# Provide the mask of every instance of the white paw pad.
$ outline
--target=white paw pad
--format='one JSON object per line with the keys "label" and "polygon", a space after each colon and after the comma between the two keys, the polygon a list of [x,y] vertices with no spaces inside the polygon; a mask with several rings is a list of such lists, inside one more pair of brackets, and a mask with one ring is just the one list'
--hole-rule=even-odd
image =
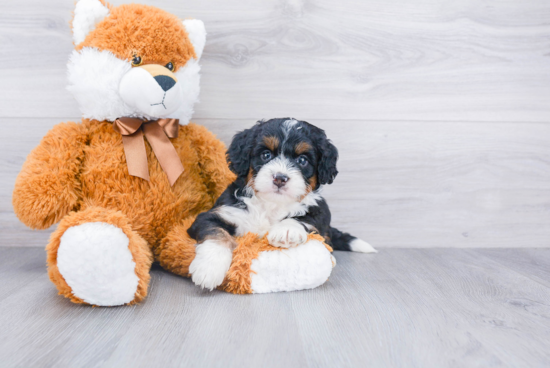
{"label": "white paw pad", "polygon": [[229,247],[214,240],[207,240],[196,246],[196,255],[189,268],[189,272],[192,276],[192,281],[199,286],[211,290],[221,285],[230,267],[232,260],[232,252]]}
{"label": "white paw pad", "polygon": [[251,275],[251,287],[254,293],[264,293],[310,289],[317,287],[325,283],[331,274],[333,267],[333,263],[332,256],[323,243],[316,240],[311,240],[301,245],[288,249],[281,250],[260,252],[259,256],[252,261],[251,268],[253,272]]}
{"label": "white paw pad", "polygon": [[57,265],[60,272],[75,296],[90,304],[101,306],[114,306],[126,304],[134,299],[138,285],[139,279],[135,273],[135,263],[128,247],[129,239],[120,228],[106,223],[92,222],[68,228],[62,236],[57,256]]}
{"label": "white paw pad", "polygon": [[285,248],[293,247],[304,243],[307,239],[307,232],[304,227],[300,223],[295,220],[291,219],[286,219],[273,226],[269,231],[267,239],[272,246],[280,247]]}

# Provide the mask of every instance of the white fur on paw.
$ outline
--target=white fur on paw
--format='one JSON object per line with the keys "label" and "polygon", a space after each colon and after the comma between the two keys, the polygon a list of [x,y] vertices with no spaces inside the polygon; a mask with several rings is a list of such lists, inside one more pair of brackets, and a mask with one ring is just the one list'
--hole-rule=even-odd
{"label": "white fur on paw", "polygon": [[120,228],[107,223],[97,222],[92,222],[68,228],[62,236],[57,256],[57,266],[62,276],[71,288],[74,295],[90,304],[101,306],[114,306],[126,304],[134,299],[138,285],[139,279],[135,273],[135,263],[128,247],[129,239]]}
{"label": "white fur on paw", "polygon": [[297,221],[293,219],[285,219],[272,227],[269,231],[267,239],[272,246],[287,248],[296,246],[304,243],[307,239],[307,232],[304,227]]}
{"label": "white fur on paw", "polygon": [[211,290],[221,285],[230,267],[232,260],[232,251],[225,245],[215,240],[207,240],[196,246],[196,255],[189,268],[189,272],[192,276],[192,281],[199,286]]}
{"label": "white fur on paw", "polygon": [[368,253],[377,253],[377,250],[372,247],[371,245],[360,239],[355,239],[351,241],[350,246],[351,251],[357,252]]}

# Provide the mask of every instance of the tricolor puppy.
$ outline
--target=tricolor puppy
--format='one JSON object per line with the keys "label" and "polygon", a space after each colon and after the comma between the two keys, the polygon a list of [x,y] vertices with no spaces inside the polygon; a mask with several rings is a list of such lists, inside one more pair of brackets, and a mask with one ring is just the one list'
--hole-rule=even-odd
{"label": "tricolor puppy", "polygon": [[234,137],[227,154],[230,168],[239,177],[223,193],[210,211],[200,214],[187,233],[197,241],[196,256],[190,267],[193,281],[204,288],[213,289],[221,284],[232,262],[232,250],[237,246],[234,237],[250,232],[267,236],[271,245],[284,248],[297,246],[305,242],[309,232],[318,232],[334,250],[365,252],[375,252],[374,248],[365,242],[330,226],[331,214],[327,204],[319,193],[320,186],[332,183],[338,172],[336,167],[338,152],[335,146],[328,140],[324,131],[306,122],[285,118],[258,122],[255,126],[239,133]]}

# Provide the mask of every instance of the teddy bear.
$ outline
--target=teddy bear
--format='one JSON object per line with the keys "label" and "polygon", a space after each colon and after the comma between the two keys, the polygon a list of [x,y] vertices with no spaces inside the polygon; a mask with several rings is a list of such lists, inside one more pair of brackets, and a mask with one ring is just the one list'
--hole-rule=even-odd
{"label": "teddy bear", "polygon": [[[14,211],[20,220],[32,229],[45,229],[58,223],[46,247],[49,277],[61,294],[73,302],[99,306],[113,306],[137,303],[146,298],[152,262],[158,262],[165,270],[189,277],[189,266],[195,256],[195,245],[186,232],[197,214],[209,209],[235,176],[227,167],[225,145],[205,128],[189,122],[199,96],[200,68],[199,61],[205,45],[206,33],[203,22],[193,19],[179,20],[176,16],[154,7],[136,4],[113,6],[102,0],[79,0],[76,5],[72,22],[74,49],[68,61],[68,89],[76,99],[82,115],[82,121],[62,123],[53,127],[27,158],[16,180],[13,196]],[[326,281],[332,268],[330,251],[320,239],[311,239],[306,246],[283,251],[274,249],[252,233],[238,240],[239,246],[221,289],[235,293],[246,293],[297,290],[319,286]]]}

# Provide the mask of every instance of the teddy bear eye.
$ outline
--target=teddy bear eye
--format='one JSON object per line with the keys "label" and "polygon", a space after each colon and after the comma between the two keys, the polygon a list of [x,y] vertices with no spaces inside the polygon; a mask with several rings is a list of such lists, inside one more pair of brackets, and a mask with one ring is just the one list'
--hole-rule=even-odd
{"label": "teddy bear eye", "polygon": [[174,66],[172,62],[170,62],[164,66],[171,71],[174,71],[175,67],[174,69]]}
{"label": "teddy bear eye", "polygon": [[142,58],[140,56],[134,55],[132,59],[132,66],[138,66],[142,64]]}

